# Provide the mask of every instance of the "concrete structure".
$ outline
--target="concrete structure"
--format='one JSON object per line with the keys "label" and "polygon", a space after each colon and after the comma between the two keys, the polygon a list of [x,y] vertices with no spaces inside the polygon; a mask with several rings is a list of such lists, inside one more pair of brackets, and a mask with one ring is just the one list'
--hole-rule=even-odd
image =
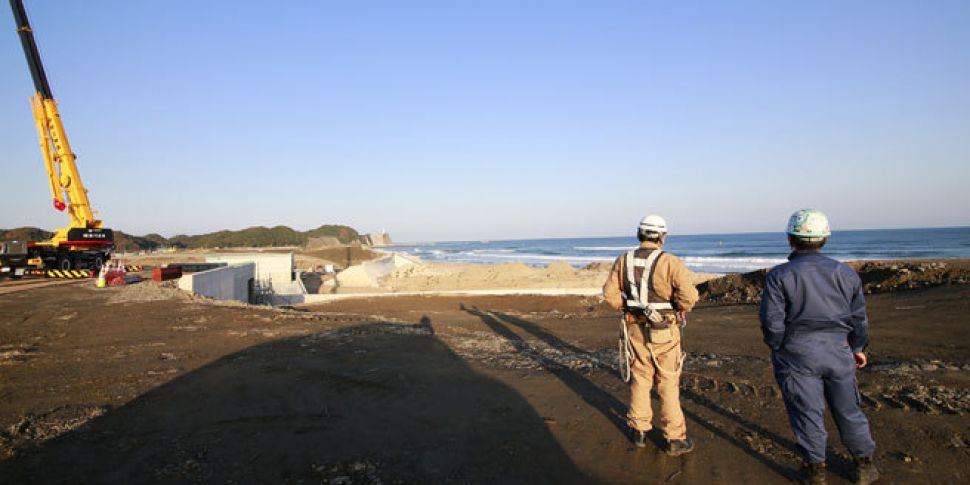
{"label": "concrete structure", "polygon": [[180,289],[218,300],[233,300],[245,303],[253,303],[256,264],[250,262],[227,266],[196,273],[185,274],[178,280]]}
{"label": "concrete structure", "polygon": [[206,262],[223,262],[232,265],[236,264],[251,263],[255,268],[255,279],[254,283],[255,299],[254,303],[283,304],[301,303],[306,292],[301,279],[297,277],[295,269],[295,259],[293,253],[248,252],[244,253],[223,253],[206,256]]}
{"label": "concrete structure", "polygon": [[390,236],[387,232],[383,232],[379,233],[371,233],[358,236],[361,243],[369,246],[376,247],[391,245],[393,244]]}
{"label": "concrete structure", "polygon": [[257,284],[268,287],[283,289],[296,279],[295,270],[295,262],[293,253],[245,252],[247,253],[220,253],[206,256],[206,262],[223,262],[230,265],[244,263],[253,263],[255,267],[255,277]]}

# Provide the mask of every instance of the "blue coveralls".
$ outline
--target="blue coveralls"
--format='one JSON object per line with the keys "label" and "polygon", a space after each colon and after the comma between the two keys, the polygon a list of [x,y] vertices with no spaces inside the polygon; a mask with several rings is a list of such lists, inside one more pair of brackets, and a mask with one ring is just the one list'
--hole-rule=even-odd
{"label": "blue coveralls", "polygon": [[856,369],[852,352],[863,352],[868,344],[868,323],[861,281],[857,273],[847,266],[816,251],[795,250],[789,257],[789,262],[775,267],[767,275],[759,314],[766,344],[772,349],[772,360],[775,376],[782,393],[795,438],[797,451],[810,463],[824,462],[827,436],[824,424],[824,409],[828,402],[843,443],[855,457],[868,457],[872,455],[875,445],[870,433],[868,421],[860,407],[860,399],[856,383]]}

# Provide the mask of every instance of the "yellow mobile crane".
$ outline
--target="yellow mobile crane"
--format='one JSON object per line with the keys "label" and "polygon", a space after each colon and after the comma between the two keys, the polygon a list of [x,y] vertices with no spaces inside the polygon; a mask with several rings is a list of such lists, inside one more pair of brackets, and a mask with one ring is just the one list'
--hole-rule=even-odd
{"label": "yellow mobile crane", "polygon": [[97,269],[108,259],[113,248],[113,230],[104,228],[101,220],[96,219],[88,199],[87,190],[82,182],[76,163],[76,157],[71,148],[38,51],[22,0],[10,0],[19,35],[36,92],[30,99],[54,206],[59,211],[67,210],[70,223],[67,227],[57,229],[49,240],[25,243],[27,266],[65,270],[83,268]]}

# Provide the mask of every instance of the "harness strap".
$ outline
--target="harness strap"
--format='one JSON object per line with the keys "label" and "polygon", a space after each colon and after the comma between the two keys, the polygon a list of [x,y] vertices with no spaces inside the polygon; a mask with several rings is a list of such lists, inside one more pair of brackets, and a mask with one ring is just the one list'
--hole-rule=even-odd
{"label": "harness strap", "polygon": [[[672,305],[668,302],[658,303],[649,303],[649,297],[650,279],[659,256],[664,252],[658,249],[651,252],[647,258],[640,258],[636,257],[636,250],[630,251],[625,255],[627,307],[636,307],[649,308],[655,310],[669,310],[673,309]],[[639,283],[635,282],[635,268],[639,267],[644,268]]]}

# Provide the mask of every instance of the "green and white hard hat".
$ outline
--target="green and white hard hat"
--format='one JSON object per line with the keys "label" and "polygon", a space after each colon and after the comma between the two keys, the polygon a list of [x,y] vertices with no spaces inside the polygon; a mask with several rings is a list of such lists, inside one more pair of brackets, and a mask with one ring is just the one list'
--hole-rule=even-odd
{"label": "green and white hard hat", "polygon": [[824,213],[817,209],[808,208],[797,211],[791,215],[787,225],[787,234],[811,241],[824,239],[831,234],[829,221]]}

